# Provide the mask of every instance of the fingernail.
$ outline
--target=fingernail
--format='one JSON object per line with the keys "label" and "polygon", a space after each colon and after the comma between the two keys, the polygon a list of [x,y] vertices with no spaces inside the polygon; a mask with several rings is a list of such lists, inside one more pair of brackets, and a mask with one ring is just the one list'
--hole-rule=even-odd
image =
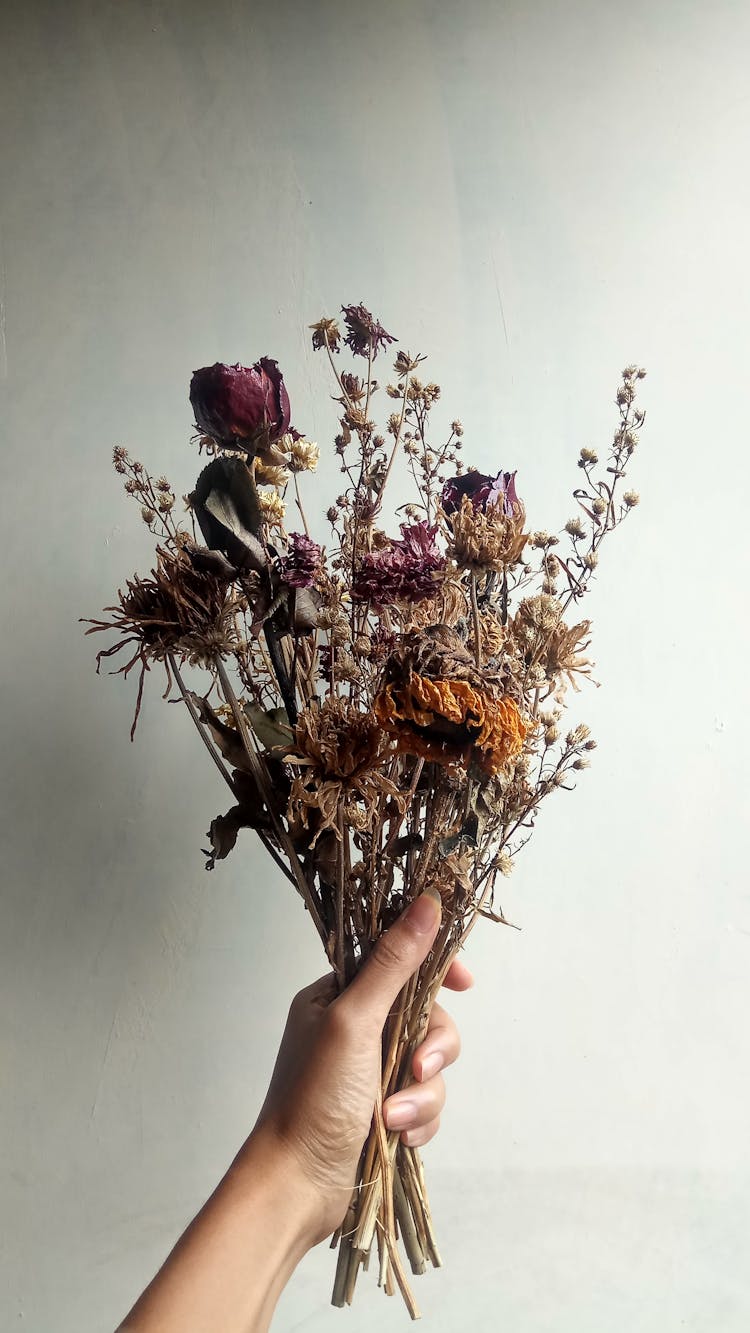
{"label": "fingernail", "polygon": [[411,904],[406,913],[406,918],[411,926],[419,933],[427,933],[433,929],[442,907],[440,896],[436,889],[428,889]]}
{"label": "fingernail", "polygon": [[421,1062],[421,1081],[424,1081],[438,1072],[443,1066],[444,1062],[444,1058],[441,1052],[435,1051],[425,1056]]}
{"label": "fingernail", "polygon": [[401,1129],[411,1125],[416,1117],[416,1104],[411,1101],[400,1101],[386,1108],[386,1121],[388,1129]]}

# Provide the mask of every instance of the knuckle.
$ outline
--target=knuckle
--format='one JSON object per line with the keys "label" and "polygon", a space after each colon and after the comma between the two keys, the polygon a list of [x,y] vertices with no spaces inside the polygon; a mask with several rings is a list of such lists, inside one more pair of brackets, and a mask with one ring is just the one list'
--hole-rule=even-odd
{"label": "knuckle", "polygon": [[390,974],[402,966],[402,953],[386,935],[378,941],[370,957],[373,966]]}

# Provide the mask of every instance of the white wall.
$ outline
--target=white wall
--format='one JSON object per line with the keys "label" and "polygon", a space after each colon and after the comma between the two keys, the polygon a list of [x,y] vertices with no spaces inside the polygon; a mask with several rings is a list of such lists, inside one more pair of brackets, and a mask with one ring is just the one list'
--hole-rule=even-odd
{"label": "white wall", "polygon": [[[187,382],[196,365],[275,354],[287,373],[297,422],[324,444],[333,422],[324,367],[309,351],[306,324],[343,301],[366,301],[409,348],[429,352],[447,415],[464,419],[467,458],[516,468],[534,526],[564,523],[580,445],[606,444],[614,424],[613,389],[625,362],[645,363],[648,422],[632,471],[643,505],[611,543],[591,602],[600,688],[574,700],[601,743],[590,775],[546,812],[502,904],[523,933],[485,926],[471,937],[477,991],[452,1002],[466,1041],[440,1137],[426,1152],[447,1267],[418,1282],[419,1297],[434,1333],[504,1328],[516,1333],[738,1333],[748,1327],[750,894],[747,872],[747,437],[750,10],[741,3],[413,3],[85,2],[6,5],[0,93],[4,156],[0,225],[3,549],[3,869],[1,954],[3,1328],[76,1333],[113,1327],[227,1164],[256,1116],[290,995],[323,968],[299,904],[249,840],[210,877],[198,850],[225,797],[179,708],[163,705],[151,680],[136,745],[127,742],[134,690],[93,674],[93,642],[82,638],[77,616],[95,614],[132,569],[148,567],[149,543],[110,468],[110,446],[120,441],[185,492],[195,476]],[[282,1300],[279,1329],[401,1328],[404,1312],[362,1283],[358,1311],[342,1316],[327,1307],[333,1258],[325,1248],[306,1261]],[[331,462],[316,482],[321,510],[337,478]]]}

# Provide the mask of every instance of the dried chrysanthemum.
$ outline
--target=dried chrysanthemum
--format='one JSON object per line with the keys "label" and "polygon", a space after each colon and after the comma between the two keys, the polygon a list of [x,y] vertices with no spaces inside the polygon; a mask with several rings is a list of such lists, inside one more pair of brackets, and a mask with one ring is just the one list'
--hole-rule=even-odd
{"label": "dried chrysanthemum", "polygon": [[86,621],[91,627],[86,634],[111,630],[119,635],[118,641],[97,654],[97,672],[103,660],[130,649],[132,655],[115,673],[127,676],[136,663],[140,663],[139,684],[131,740],[134,736],[141,705],[145,675],[151,661],[163,662],[167,670],[167,694],[171,686],[168,656],[203,667],[232,651],[236,641],[235,615],[239,603],[226,580],[195,567],[187,552],[157,548],[158,563],[147,578],[135,576],[127,582],[127,590],[118,592],[118,604],[104,609],[113,613],[111,619]]}
{"label": "dried chrysanthemum", "polygon": [[284,466],[259,460],[255,463],[255,480],[258,485],[273,486],[282,490],[286,487],[290,479],[290,474]]}
{"label": "dried chrysanthemum", "polygon": [[398,799],[398,787],[382,772],[391,743],[372,712],[362,710],[348,700],[332,695],[321,702],[315,699],[302,711],[296,724],[293,748],[285,755],[285,761],[299,770],[293,777],[288,814],[291,825],[313,831],[313,847],[324,830],[331,830],[340,841],[339,811],[340,807],[360,824],[362,811],[368,819],[374,816],[378,801],[385,796]]}
{"label": "dried chrysanthemum", "polygon": [[373,705],[374,712],[383,729],[396,735],[400,751],[419,755],[439,764],[469,766],[472,762],[489,775],[497,773],[521,751],[528,729],[516,701],[492,685],[490,673],[481,673],[455,633],[443,625],[421,633],[406,634],[386,665],[384,680]]}
{"label": "dried chrysanthemum", "polygon": [[342,306],[342,312],[347,330],[347,334],[344,341],[354,354],[366,357],[371,354],[374,359],[380,349],[396,340],[361,303],[357,305]]}
{"label": "dried chrysanthemum", "polygon": [[592,664],[584,654],[590,640],[591,621],[585,620],[570,627],[562,620],[562,608],[556,597],[545,594],[522,600],[510,626],[511,636],[519,650],[525,665],[540,668],[550,685],[550,691],[564,689],[566,680],[578,691],[575,674],[590,675]]}
{"label": "dried chrysanthemum", "polygon": [[377,550],[366,552],[361,558],[352,585],[352,595],[356,600],[369,601],[376,607],[386,606],[398,601],[417,602],[434,594],[436,587],[436,576],[444,570],[445,562],[435,543],[437,528],[424,521],[401,525],[401,539],[387,541]]}
{"label": "dried chrysanthemum", "polygon": [[263,518],[269,528],[281,527],[286,513],[286,506],[284,501],[276,490],[259,492],[259,503]]}
{"label": "dried chrysanthemum", "polygon": [[470,611],[466,593],[457,579],[450,577],[450,571],[447,571],[446,576],[436,587],[432,596],[421,602],[403,607],[401,611],[401,623],[404,630],[415,630],[438,624],[453,626]]}
{"label": "dried chrysanthemum", "polygon": [[520,501],[514,505],[512,514],[506,514],[504,506],[498,504],[484,510],[475,507],[470,497],[464,496],[461,500],[460,507],[450,518],[451,537],[447,550],[458,566],[480,577],[490,571],[501,572],[520,561],[528,535],[523,531],[525,512]]}
{"label": "dried chrysanthemum", "polygon": [[300,473],[306,471],[316,471],[320,454],[318,445],[296,432],[292,431],[282,438],[279,445],[288,456],[287,461],[287,466],[292,473]]}

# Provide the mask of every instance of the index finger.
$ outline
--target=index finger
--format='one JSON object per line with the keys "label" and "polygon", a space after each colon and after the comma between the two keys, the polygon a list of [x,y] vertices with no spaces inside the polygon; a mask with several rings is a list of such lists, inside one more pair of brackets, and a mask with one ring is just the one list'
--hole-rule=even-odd
{"label": "index finger", "polygon": [[474,976],[468,967],[458,958],[454,958],[449,967],[443,980],[442,987],[458,992],[467,990],[474,985]]}

